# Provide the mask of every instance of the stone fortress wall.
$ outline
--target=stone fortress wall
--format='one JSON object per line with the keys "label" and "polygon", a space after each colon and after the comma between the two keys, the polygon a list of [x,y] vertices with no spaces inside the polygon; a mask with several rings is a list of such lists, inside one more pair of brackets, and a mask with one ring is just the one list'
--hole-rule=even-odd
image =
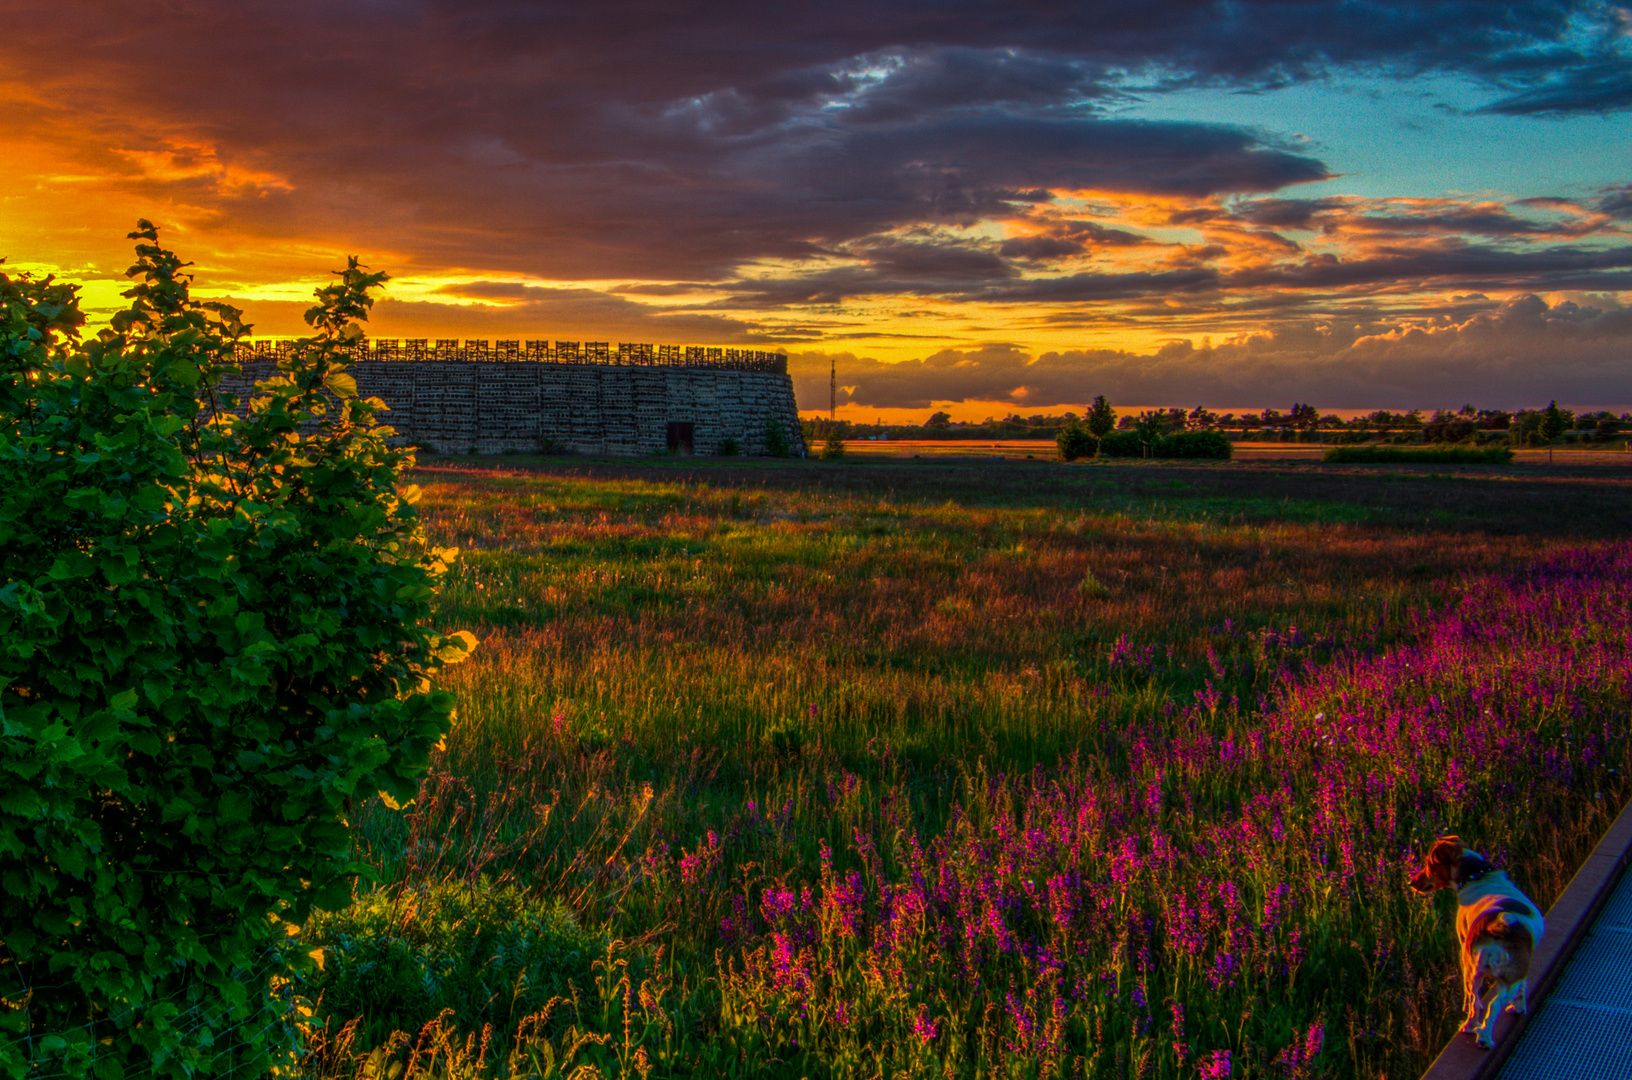
{"label": "stone fortress wall", "polygon": [[[795,457],[805,451],[786,355],[746,350],[652,345],[531,341],[439,341],[374,339],[353,350],[351,368],[360,396],[381,398],[390,408],[380,419],[398,432],[394,442],[446,453],[513,453],[568,452],[593,455],[632,456],[674,452],[713,455],[733,439],[740,454],[766,454],[766,420],[778,420]],[[247,400],[256,381],[271,377],[294,344],[262,340],[239,346],[242,375],[225,377],[221,389]]]}

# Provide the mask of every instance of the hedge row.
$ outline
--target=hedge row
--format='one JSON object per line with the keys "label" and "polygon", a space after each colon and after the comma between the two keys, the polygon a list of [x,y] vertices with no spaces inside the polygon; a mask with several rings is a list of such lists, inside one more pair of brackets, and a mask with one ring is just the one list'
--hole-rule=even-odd
{"label": "hedge row", "polygon": [[[1159,437],[1149,445],[1149,457],[1167,459],[1204,459],[1229,460],[1233,455],[1233,444],[1221,431],[1209,430],[1176,432]],[[1101,439],[1098,448],[1100,456],[1121,458],[1146,457],[1146,445],[1136,432],[1114,432]]]}
{"label": "hedge row", "polygon": [[1513,460],[1513,450],[1506,446],[1478,448],[1466,447],[1410,448],[1395,446],[1335,446],[1323,451],[1322,460],[1329,463],[1504,464]]}

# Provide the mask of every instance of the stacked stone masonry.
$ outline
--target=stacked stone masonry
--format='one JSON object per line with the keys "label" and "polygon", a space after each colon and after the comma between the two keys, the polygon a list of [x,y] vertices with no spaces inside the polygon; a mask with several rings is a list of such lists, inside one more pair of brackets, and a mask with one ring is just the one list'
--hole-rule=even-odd
{"label": "stacked stone masonry", "polygon": [[[390,409],[380,419],[396,431],[394,442],[443,453],[516,453],[567,452],[592,455],[633,456],[671,452],[718,455],[730,440],[743,455],[767,454],[766,421],[778,421],[795,457],[805,451],[785,355],[732,349],[624,344],[529,341],[481,341],[373,340],[354,349],[350,369],[361,396],[381,398]],[[277,362],[290,356],[294,343],[261,341],[239,346],[240,375],[224,378],[221,389],[248,401],[256,382],[276,375]]]}

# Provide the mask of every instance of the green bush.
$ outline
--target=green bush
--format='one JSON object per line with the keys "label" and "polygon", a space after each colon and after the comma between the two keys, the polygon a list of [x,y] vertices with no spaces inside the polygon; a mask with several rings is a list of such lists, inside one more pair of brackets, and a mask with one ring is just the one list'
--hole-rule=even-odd
{"label": "green bush", "polygon": [[1409,448],[1394,446],[1332,446],[1323,452],[1322,461],[1333,463],[1384,463],[1397,464],[1410,463],[1433,464],[1503,464],[1511,462],[1514,453],[1510,447],[1498,446],[1479,448],[1462,446],[1434,448]]}
{"label": "green bush", "polygon": [[0,276],[0,853],[0,1072],[170,1076],[264,1071],[292,1052],[287,1003],[273,996],[274,982],[309,962],[288,932],[315,908],[349,904],[354,876],[345,812],[354,791],[411,799],[433,746],[447,730],[454,700],[427,680],[475,644],[468,634],[449,639],[425,627],[434,588],[452,553],[428,549],[413,509],[416,492],[395,490],[409,453],[392,449],[342,364],[384,274],[369,274],[354,260],[306,315],[314,329],[239,418],[216,386],[246,328],[230,306],[192,301],[183,264],[140,222],[131,306],[85,344],[73,285]]}
{"label": "green bush", "polygon": [[1060,460],[1071,461],[1084,457],[1091,457],[1097,452],[1100,441],[1089,429],[1080,423],[1073,421],[1060,431],[1056,438]]}
{"label": "green bush", "polygon": [[820,458],[828,460],[835,460],[843,457],[846,449],[844,440],[838,431],[834,430],[824,442],[820,454]]}
{"label": "green bush", "polygon": [[1233,454],[1233,443],[1221,432],[1214,430],[1176,432],[1159,438],[1151,447],[1151,456],[1158,458],[1181,458],[1230,460]]}
{"label": "green bush", "polygon": [[563,901],[537,901],[515,886],[496,887],[484,881],[478,884],[442,883],[404,890],[369,893],[343,912],[315,914],[302,931],[303,947],[323,950],[322,968],[299,976],[306,997],[319,1003],[313,1023],[333,1031],[357,1018],[354,1045],[367,1047],[385,1043],[394,1032],[416,1033],[447,1009],[454,1027],[471,1033],[491,1022],[502,1042],[523,1018],[544,1008],[554,996],[571,998],[574,988],[587,989],[592,962],[607,955],[607,938],[581,928]]}
{"label": "green bush", "polygon": [[768,456],[783,458],[791,456],[791,444],[782,421],[775,417],[766,417],[763,424],[763,434],[765,451]]}
{"label": "green bush", "polygon": [[1145,443],[1136,431],[1116,431],[1101,438],[1098,449],[1099,456],[1116,458],[1143,457],[1145,453]]}

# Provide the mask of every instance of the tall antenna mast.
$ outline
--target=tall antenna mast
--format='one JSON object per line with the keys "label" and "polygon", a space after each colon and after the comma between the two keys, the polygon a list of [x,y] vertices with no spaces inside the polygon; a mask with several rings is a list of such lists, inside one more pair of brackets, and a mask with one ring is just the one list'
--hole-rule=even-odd
{"label": "tall antenna mast", "polygon": [[830,422],[836,422],[836,356],[830,356]]}

